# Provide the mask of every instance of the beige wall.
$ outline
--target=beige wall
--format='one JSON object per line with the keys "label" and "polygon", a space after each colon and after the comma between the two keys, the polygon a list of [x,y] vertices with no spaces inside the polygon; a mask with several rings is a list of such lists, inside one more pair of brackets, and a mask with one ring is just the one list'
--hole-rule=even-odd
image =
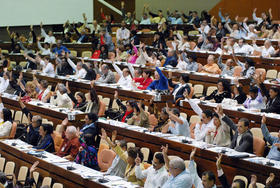
{"label": "beige wall", "polygon": [[172,11],[176,10],[181,11],[188,14],[189,10],[194,10],[198,11],[199,15],[202,10],[209,10],[215,6],[220,0],[135,0],[136,8],[136,15],[138,19],[140,19],[142,14],[143,6],[145,4],[149,4],[150,8],[151,11],[156,13],[159,9],[163,10],[163,11],[166,16],[166,12],[167,8],[169,8],[171,12]]}

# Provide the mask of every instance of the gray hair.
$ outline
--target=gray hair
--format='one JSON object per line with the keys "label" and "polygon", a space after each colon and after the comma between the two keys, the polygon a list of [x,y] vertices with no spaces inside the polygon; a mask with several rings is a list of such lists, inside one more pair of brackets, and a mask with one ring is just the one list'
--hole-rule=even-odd
{"label": "gray hair", "polygon": [[67,89],[65,85],[60,83],[59,85],[58,83],[58,90],[61,92],[59,93],[65,94],[63,93],[67,93]]}
{"label": "gray hair", "polygon": [[68,126],[66,130],[68,130],[69,133],[74,134],[78,131],[77,130],[75,126]]}
{"label": "gray hair", "polygon": [[178,157],[177,157],[173,159],[169,162],[169,166],[172,168],[179,169],[183,171],[184,171],[186,167],[185,166],[184,160],[182,158]]}

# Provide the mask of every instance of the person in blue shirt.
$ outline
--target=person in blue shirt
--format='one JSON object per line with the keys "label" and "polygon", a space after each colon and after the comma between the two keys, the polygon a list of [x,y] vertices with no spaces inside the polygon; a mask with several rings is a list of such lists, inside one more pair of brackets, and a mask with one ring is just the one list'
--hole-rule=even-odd
{"label": "person in blue shirt", "polygon": [[51,134],[53,133],[53,129],[52,125],[48,124],[42,124],[39,129],[40,137],[40,139],[37,145],[38,146],[34,146],[35,149],[38,149],[47,151],[52,153],[55,152],[54,142],[52,137]]}
{"label": "person in blue shirt", "polygon": [[64,51],[66,53],[72,53],[68,50],[70,49],[68,49],[64,46],[62,44],[62,40],[57,40],[57,47],[53,49],[53,53],[56,54],[61,55],[62,51]]}
{"label": "person in blue shirt", "polygon": [[191,188],[193,183],[191,175],[189,170],[187,169],[186,169],[184,161],[182,158],[178,157],[175,158],[170,161],[169,160],[167,154],[168,149],[168,145],[164,146],[166,147],[162,146],[162,152],[164,157],[165,163],[169,169],[169,171],[171,175],[169,178],[162,187],[163,188]]}
{"label": "person in blue shirt", "polygon": [[169,50],[167,56],[167,57],[163,66],[166,67],[168,65],[172,65],[170,66],[176,67],[177,65],[178,64],[176,55],[174,50]]}
{"label": "person in blue shirt", "polygon": [[164,75],[161,70],[157,67],[156,66],[156,71],[154,75],[155,79],[148,87],[147,90],[168,90],[168,80]]}
{"label": "person in blue shirt", "polygon": [[274,160],[280,161],[280,130],[278,136],[278,137],[271,136],[271,135],[268,130],[266,124],[266,119],[265,115],[263,115],[261,123],[261,127],[262,133],[266,141],[272,146],[266,158]]}

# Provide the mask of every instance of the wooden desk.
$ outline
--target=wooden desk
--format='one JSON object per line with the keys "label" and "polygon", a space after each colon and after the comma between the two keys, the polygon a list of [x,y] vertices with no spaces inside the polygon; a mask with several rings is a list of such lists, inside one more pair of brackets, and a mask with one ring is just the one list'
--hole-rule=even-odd
{"label": "wooden desk", "polygon": [[[226,109],[224,109],[224,113],[230,117],[232,119],[237,121],[240,118],[246,118],[250,120],[251,122],[250,127],[258,127],[260,128],[262,116],[245,112],[238,111]],[[280,128],[279,123],[280,120],[279,119],[267,117],[267,126],[270,132],[276,131],[277,132],[278,132]],[[180,106],[180,110],[188,114],[188,116],[195,115],[196,115],[194,111],[192,109],[189,103],[185,101],[182,101],[182,106]],[[214,108],[205,104],[206,105],[200,104],[199,105],[202,110],[210,109],[212,112],[214,109]]]}
{"label": "wooden desk", "polygon": [[[134,142],[137,147],[148,147],[151,151],[153,153],[161,151],[161,146],[168,144],[168,155],[176,155],[181,157],[185,160],[189,160],[189,156],[193,148],[193,146],[186,144],[173,141],[163,138],[144,133],[110,125],[105,123],[98,122],[98,126],[105,129],[110,135],[113,130],[117,130],[118,135],[117,139],[124,139],[129,142]],[[250,180],[251,174],[256,174],[258,177],[258,182],[264,183],[266,179],[272,171],[276,176],[276,182],[280,182],[280,177],[276,175],[280,173],[280,169],[253,163],[245,160],[230,158],[232,157],[223,156],[222,163],[222,167],[224,171],[228,178],[228,182],[230,183],[235,175],[244,175]],[[198,171],[201,176],[202,172],[211,170],[215,173],[217,178],[216,161],[217,153],[207,150],[198,148],[196,153],[195,160],[198,166]]]}
{"label": "wooden desk", "polygon": [[96,182],[84,179],[79,175],[72,172],[64,169],[51,163],[49,163],[41,159],[28,154],[21,151],[17,149],[2,142],[0,142],[0,146],[1,150],[0,149],[1,156],[5,157],[7,161],[11,161],[15,162],[16,166],[16,172],[18,172],[19,168],[24,165],[25,166],[31,167],[32,165],[35,161],[39,161],[39,165],[37,166],[37,170],[40,174],[42,176],[46,177],[50,177],[54,180],[52,181],[58,182],[63,184],[65,188],[90,188],[94,187],[101,188],[106,187]]}
{"label": "wooden desk", "polygon": [[[64,119],[68,117],[68,115],[69,114],[57,111],[56,111],[38,106],[27,103],[24,103],[27,109],[29,109],[33,115],[39,115],[43,118],[45,118],[54,123],[54,127],[56,127],[56,125],[61,123]],[[2,100],[5,107],[16,111],[21,111],[20,105],[18,101],[8,98],[2,96]],[[80,120],[83,120],[85,116],[85,114],[79,114],[75,115],[75,120],[70,122],[78,126],[82,126],[83,124],[84,123]]]}

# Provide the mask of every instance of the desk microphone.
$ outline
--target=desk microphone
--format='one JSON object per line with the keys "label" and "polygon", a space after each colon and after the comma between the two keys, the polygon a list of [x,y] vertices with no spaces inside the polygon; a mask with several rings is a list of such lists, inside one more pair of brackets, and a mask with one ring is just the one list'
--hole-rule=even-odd
{"label": "desk microphone", "polygon": [[67,166],[67,168],[66,166],[67,170],[73,170],[77,169],[73,167],[74,162],[72,162],[71,166]]}
{"label": "desk microphone", "polygon": [[269,161],[265,164],[268,166],[274,166],[274,163],[273,163]]}
{"label": "desk microphone", "polygon": [[[48,158],[45,156],[41,153],[42,154],[38,154],[37,157],[44,158]],[[44,149],[42,150],[45,151],[48,149],[49,149],[49,147],[53,144],[51,143]]]}
{"label": "desk microphone", "polygon": [[[17,144],[15,139],[14,142],[10,145],[14,146],[18,145]],[[20,137],[16,138],[18,139],[22,138],[25,134],[23,133]]]}

